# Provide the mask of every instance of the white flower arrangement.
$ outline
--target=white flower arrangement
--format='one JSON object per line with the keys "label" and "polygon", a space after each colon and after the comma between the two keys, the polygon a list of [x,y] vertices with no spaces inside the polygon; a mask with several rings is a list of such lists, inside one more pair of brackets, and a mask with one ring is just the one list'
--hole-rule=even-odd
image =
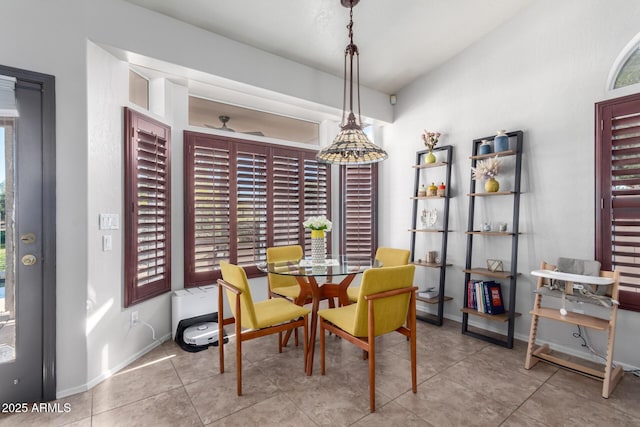
{"label": "white flower arrangement", "polygon": [[500,159],[497,156],[489,159],[479,161],[474,169],[472,166],[472,178],[475,180],[481,179],[484,180],[488,180],[497,176],[498,176],[501,163]]}
{"label": "white flower arrangement", "polygon": [[314,216],[310,217],[305,221],[303,222],[303,226],[305,229],[316,230],[323,230],[327,232],[331,231],[332,226],[332,222],[327,219],[325,215],[321,215],[319,216]]}
{"label": "white flower arrangement", "polygon": [[437,144],[440,136],[441,136],[441,132],[429,132],[426,129],[422,135],[422,138],[426,147],[431,151],[432,151]]}

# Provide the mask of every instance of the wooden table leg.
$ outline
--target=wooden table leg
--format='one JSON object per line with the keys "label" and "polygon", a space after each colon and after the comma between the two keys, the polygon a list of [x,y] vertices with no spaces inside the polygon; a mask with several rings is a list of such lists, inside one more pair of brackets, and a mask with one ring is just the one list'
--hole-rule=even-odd
{"label": "wooden table leg", "polygon": [[314,276],[307,276],[308,281],[303,277],[298,276],[297,279],[301,286],[308,289],[311,293],[312,299],[312,311],[311,315],[309,339],[305,364],[307,376],[312,376],[316,336],[317,332],[319,301],[327,297],[337,297],[341,305],[349,305],[350,303],[347,296],[346,289],[356,276],[355,274],[349,274],[338,284],[325,284],[319,286]]}
{"label": "wooden table leg", "polygon": [[[309,340],[307,348],[306,360],[305,364],[307,377],[312,375],[315,346],[318,318],[317,314],[319,306],[320,296],[320,290],[317,282],[313,276],[308,276],[307,278],[312,297],[312,308],[309,335]],[[304,281],[303,277],[297,277],[299,282]]]}

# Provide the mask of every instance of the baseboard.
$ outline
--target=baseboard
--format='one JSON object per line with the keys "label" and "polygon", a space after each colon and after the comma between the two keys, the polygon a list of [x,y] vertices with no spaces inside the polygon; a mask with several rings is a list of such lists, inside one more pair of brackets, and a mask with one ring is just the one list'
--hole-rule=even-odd
{"label": "baseboard", "polygon": [[142,356],[160,345],[172,337],[170,332],[165,335],[157,339],[136,353],[135,353],[117,365],[108,370],[103,372],[99,375],[86,383],[78,386],[62,390],[56,390],[56,399],[59,399],[87,391],[104,381]]}

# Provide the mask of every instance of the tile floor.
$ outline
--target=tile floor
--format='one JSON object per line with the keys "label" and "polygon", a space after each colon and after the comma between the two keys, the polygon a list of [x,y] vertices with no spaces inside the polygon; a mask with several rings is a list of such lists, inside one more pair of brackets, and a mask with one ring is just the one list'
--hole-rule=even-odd
{"label": "tile floor", "polygon": [[315,361],[314,376],[306,377],[303,372],[302,348],[291,344],[279,355],[275,336],[249,341],[243,348],[244,397],[236,397],[235,354],[233,345],[225,347],[226,372],[220,375],[217,346],[198,353],[186,353],[171,340],[156,348],[117,374],[87,392],[59,400],[60,406],[68,403],[71,411],[64,413],[0,415],[0,426],[56,426],[60,425],[91,426],[348,426],[640,426],[640,378],[627,373],[608,400],[600,397],[601,382],[540,363],[529,371],[523,369],[526,345],[520,341],[510,350],[461,335],[459,323],[446,321],[442,328],[418,321],[418,393],[411,393],[410,366],[407,340],[399,334],[387,335],[377,340],[377,412],[369,414],[367,362],[361,359],[361,352],[354,346],[333,336],[327,338],[327,373],[323,377],[319,372],[319,355]]}

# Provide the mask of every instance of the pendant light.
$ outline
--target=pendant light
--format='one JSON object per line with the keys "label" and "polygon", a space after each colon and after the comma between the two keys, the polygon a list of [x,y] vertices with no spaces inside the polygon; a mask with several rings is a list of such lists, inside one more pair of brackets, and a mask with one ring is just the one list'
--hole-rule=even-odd
{"label": "pendant light", "polygon": [[[359,69],[359,54],[357,46],[353,42],[353,7],[358,4],[359,0],[341,0],[341,4],[350,9],[350,20],[347,28],[350,43],[346,46],[344,64],[344,88],[341,130],[330,145],[319,152],[316,157],[318,161],[333,164],[367,164],[379,162],[387,158],[387,153],[381,148],[371,142],[362,130],[362,120],[360,114]],[[358,117],[357,121],[353,110],[354,96],[354,77],[357,100],[357,108]],[[347,92],[347,85],[349,89],[349,110],[348,115],[346,110]],[[355,75],[354,72],[354,56],[355,60]]]}

